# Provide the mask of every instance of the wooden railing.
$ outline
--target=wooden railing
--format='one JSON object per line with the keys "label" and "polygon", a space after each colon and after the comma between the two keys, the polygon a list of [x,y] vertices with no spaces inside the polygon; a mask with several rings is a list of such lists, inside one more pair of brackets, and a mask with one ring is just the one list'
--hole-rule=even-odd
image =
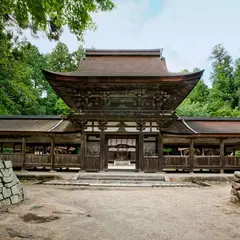
{"label": "wooden railing", "polygon": [[[27,153],[26,155],[25,153],[25,161],[24,165],[26,169],[36,167],[51,167],[51,158],[49,154],[31,154]],[[54,167],[58,168],[73,167],[80,167],[80,155],[76,154],[55,154],[55,156]],[[0,160],[8,160],[12,161],[14,167],[21,167],[22,165],[22,154],[20,153],[1,153],[0,156]]]}
{"label": "wooden railing", "polygon": [[221,161],[220,156],[194,156],[194,161],[193,161],[194,163],[193,164],[194,168],[204,168],[211,169],[209,168],[219,169],[221,166]]}
{"label": "wooden railing", "polygon": [[236,169],[240,169],[240,157],[234,156],[226,156],[224,159],[224,168],[227,169],[232,169],[232,168]]}
{"label": "wooden railing", "polygon": [[156,171],[158,168],[158,156],[144,156],[144,172],[153,173],[151,172],[156,172]]}
{"label": "wooden railing", "polygon": [[54,166],[57,167],[80,167],[80,155],[76,154],[55,154],[55,161]]}
{"label": "wooden railing", "polygon": [[164,158],[163,164],[163,168],[189,168],[190,166],[189,160],[189,156],[185,156],[169,155],[165,155]]}
{"label": "wooden railing", "polygon": [[86,171],[92,172],[97,171],[99,171],[100,167],[100,156],[92,156],[86,155],[85,160],[85,165]]}
{"label": "wooden railing", "polygon": [[[196,154],[193,158],[193,169],[220,169],[221,167],[221,160],[220,156],[196,156]],[[186,168],[190,168],[190,161],[189,156],[181,156],[169,155],[165,155],[164,158],[163,164],[163,168],[167,169],[172,168]],[[240,157],[234,156],[225,156],[223,160],[223,164],[222,168],[225,169],[240,169]]]}
{"label": "wooden railing", "polygon": [[50,155],[48,154],[26,154],[25,157],[25,166],[26,168],[31,167],[49,167],[51,166],[51,162]]}
{"label": "wooden railing", "polygon": [[[193,156],[193,169],[221,169],[221,160],[220,156]],[[165,155],[163,161],[163,169],[190,169],[191,164],[189,156]],[[34,167],[51,167],[51,159],[49,154],[25,154],[25,167],[26,169]],[[80,155],[76,154],[55,154],[55,158],[54,167],[58,168],[73,167],[80,167]],[[12,161],[14,167],[22,167],[22,153],[0,153],[0,160],[8,160]],[[240,169],[240,157],[234,156],[224,156],[222,169]],[[87,171],[95,171],[99,170],[100,164],[100,157],[86,156],[85,161]],[[144,156],[144,163],[147,170],[148,168],[151,173],[151,169],[157,169],[158,157],[152,157]]]}
{"label": "wooden railing", "polygon": [[0,160],[12,161],[12,163],[14,167],[21,167],[22,165],[22,154],[20,153],[0,153]]}

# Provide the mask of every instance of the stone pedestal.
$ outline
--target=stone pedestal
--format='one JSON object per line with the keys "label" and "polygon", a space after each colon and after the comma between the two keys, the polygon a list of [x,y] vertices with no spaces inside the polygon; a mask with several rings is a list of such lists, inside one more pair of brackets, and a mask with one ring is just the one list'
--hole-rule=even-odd
{"label": "stone pedestal", "polygon": [[12,162],[10,161],[4,161],[0,160],[0,208],[11,204],[15,204],[20,202],[24,200],[24,195],[23,186],[19,181],[14,172],[12,168]]}
{"label": "stone pedestal", "polygon": [[240,205],[240,171],[236,171],[234,174],[234,180],[232,185],[231,194],[230,201],[232,202]]}

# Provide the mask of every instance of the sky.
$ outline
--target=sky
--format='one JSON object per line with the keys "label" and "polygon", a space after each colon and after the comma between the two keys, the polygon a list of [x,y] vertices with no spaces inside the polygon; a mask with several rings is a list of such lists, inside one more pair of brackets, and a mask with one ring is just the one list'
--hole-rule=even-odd
{"label": "sky", "polygon": [[[114,0],[116,7],[113,11],[96,13],[92,16],[94,21],[97,25],[97,30],[91,32],[87,31],[84,35],[85,42],[83,44],[84,48],[109,49],[150,49],[163,48],[163,56],[166,58],[168,70],[172,72],[178,72],[187,69],[191,71],[196,67],[206,70],[202,79],[210,86],[210,81],[211,63],[208,59],[211,53],[212,48],[217,44],[223,44],[224,46],[234,58],[240,57],[240,33],[239,29],[240,17],[240,0]],[[75,37],[66,28],[60,40],[69,46],[70,51],[76,50],[80,44]],[[45,53],[49,52],[56,46],[57,42],[51,42],[45,38],[31,40],[34,44],[38,46],[41,52]]]}

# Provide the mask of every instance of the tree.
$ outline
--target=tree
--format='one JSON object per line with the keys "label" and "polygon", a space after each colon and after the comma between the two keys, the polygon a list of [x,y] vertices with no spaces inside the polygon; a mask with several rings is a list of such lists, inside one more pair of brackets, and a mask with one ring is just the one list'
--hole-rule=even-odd
{"label": "tree", "polygon": [[49,39],[53,39],[58,40],[63,30],[63,26],[68,26],[71,32],[76,35],[79,40],[83,40],[83,32],[88,29],[93,29],[96,27],[91,18],[91,13],[99,11],[108,11],[113,9],[115,4],[110,0],[60,0],[30,0],[1,0],[0,17],[0,25],[6,28],[12,27],[16,28],[20,31],[23,29],[31,29],[32,34],[36,37],[41,30],[47,35]]}
{"label": "tree", "polygon": [[0,93],[0,114],[38,114],[40,109],[40,105],[38,99],[39,95],[37,89],[33,89],[33,83],[31,77],[32,70],[27,63],[22,46],[18,45],[14,46],[10,39],[12,37],[7,35],[2,31],[0,29],[0,52],[1,56],[0,63],[0,82],[1,86]]}
{"label": "tree", "polygon": [[213,71],[211,75],[212,83],[213,81],[213,86],[210,99],[214,102],[219,100],[220,99],[225,102],[227,102],[226,101],[230,103],[232,108],[235,108],[236,104],[236,100],[234,97],[233,93],[234,93],[236,89],[235,88],[232,62],[232,58],[231,57],[223,46],[219,44],[214,47],[212,51],[212,54],[209,59],[212,60],[212,65]]}
{"label": "tree", "polygon": [[59,42],[52,52],[45,57],[47,57],[48,67],[50,70],[58,72],[63,72],[76,71],[81,57],[83,57],[84,52],[82,48],[80,46],[79,48],[76,52],[70,53],[68,48],[66,44]]}
{"label": "tree", "polygon": [[202,104],[199,102],[191,102],[191,100],[187,98],[188,99],[185,99],[177,109],[177,114],[180,116],[191,117],[195,116],[196,117],[205,117],[210,116],[209,110],[208,109],[208,105],[206,104]]}
{"label": "tree", "polygon": [[[57,45],[49,55],[48,53],[46,57],[47,63],[47,68],[53,71],[61,72],[65,72],[76,71],[80,60],[84,55],[84,52],[82,47],[80,46],[77,51],[70,53],[68,47],[63,43],[59,42]],[[47,84],[46,91],[46,96],[43,100],[43,104],[46,108],[46,114],[51,114],[66,115],[70,110],[68,106],[56,95],[49,84]]]}

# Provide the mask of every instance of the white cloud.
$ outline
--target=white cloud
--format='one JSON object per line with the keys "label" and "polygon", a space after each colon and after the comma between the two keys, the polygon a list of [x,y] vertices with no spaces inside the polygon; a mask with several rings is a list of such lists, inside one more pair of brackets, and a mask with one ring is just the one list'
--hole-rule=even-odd
{"label": "white cloud", "polygon": [[[99,13],[92,16],[98,27],[95,32],[86,32],[85,37],[85,47],[105,48],[109,49],[140,48],[144,49],[153,48],[164,48],[164,54],[170,71],[180,71],[185,68],[191,70],[196,67],[202,68],[206,69],[205,80],[209,79],[210,66],[210,62],[207,60],[213,46],[219,43],[223,43],[224,45],[234,57],[239,57],[240,41],[240,33],[239,29],[240,16],[239,12],[240,6],[240,0],[164,0],[164,8],[152,17],[151,14],[147,14],[147,18],[145,13],[151,11],[149,7],[149,0],[130,1],[122,0],[116,0],[117,8],[110,12]],[[69,30],[65,32],[60,40],[67,44],[71,50],[76,49],[79,45],[75,37],[69,34]],[[47,40],[38,40],[35,44],[39,46],[42,52],[49,52],[51,48],[55,46],[55,43],[51,43]]]}

